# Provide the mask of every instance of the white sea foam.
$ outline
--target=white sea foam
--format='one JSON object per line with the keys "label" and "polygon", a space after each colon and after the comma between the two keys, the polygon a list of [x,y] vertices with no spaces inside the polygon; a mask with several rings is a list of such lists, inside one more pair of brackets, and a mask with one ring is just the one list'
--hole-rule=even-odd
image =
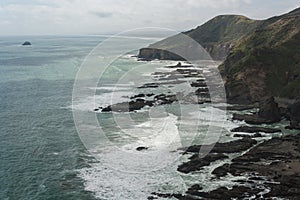
{"label": "white sea foam", "polygon": [[[163,117],[152,118],[150,121],[139,124],[134,127],[122,131],[125,133],[120,133],[121,139],[126,134],[138,139],[136,141],[125,145],[120,148],[112,145],[104,147],[100,150],[95,150],[98,154],[101,163],[92,164],[90,168],[86,168],[79,170],[81,178],[85,179],[85,189],[94,192],[96,197],[103,199],[119,199],[117,200],[146,199],[152,192],[160,190],[160,186],[166,187],[171,192],[182,192],[186,189],[184,181],[176,171],[179,154],[176,152],[169,152],[176,149],[180,144],[180,139],[176,124],[178,123],[176,115],[170,115]],[[140,146],[150,147],[147,151],[140,152],[135,149]]]}
{"label": "white sea foam", "polygon": [[[210,106],[200,107],[195,112],[195,105],[186,105],[180,119],[175,115],[162,112],[161,108],[152,108],[152,116],[150,120],[136,125],[132,127],[122,129],[122,132],[118,133],[120,140],[127,140],[128,137],[137,139],[135,141],[126,143],[121,146],[108,145],[99,150],[93,151],[99,155],[97,156],[101,163],[93,163],[90,168],[86,168],[79,170],[79,176],[85,180],[85,189],[94,193],[97,198],[104,199],[119,199],[117,200],[146,199],[153,192],[171,193],[182,192],[188,187],[197,182],[207,191],[215,189],[221,186],[231,186],[236,184],[234,181],[245,177],[237,177],[229,176],[219,180],[213,179],[210,171],[230,160],[217,161],[200,172],[192,173],[188,175],[184,175],[177,172],[177,167],[183,160],[178,151],[172,151],[181,147],[184,142],[180,141],[184,138],[192,141],[197,133],[206,134],[200,131],[208,126],[220,126],[229,130],[237,125],[233,122],[229,121],[225,127],[222,123],[224,111]],[[138,146],[150,147],[145,151],[135,151]],[[214,117],[211,118],[212,112]]]}
{"label": "white sea foam", "polygon": [[[176,124],[177,124],[177,117],[173,115],[170,115],[164,118],[151,118],[150,121],[127,129],[122,127],[122,132],[119,137],[125,140],[127,139],[122,136],[129,138],[137,138],[132,142],[130,142],[122,146],[112,144],[110,148],[106,149],[94,150],[94,152],[101,152],[101,155],[96,154],[95,156],[108,166],[117,170],[135,173],[141,173],[161,169],[172,163],[178,158],[178,154],[171,154],[170,152],[175,150],[181,147],[180,138]],[[140,152],[135,149],[141,146],[148,147],[148,150]],[[114,120],[118,123],[118,119]]]}
{"label": "white sea foam", "polygon": [[96,108],[98,107],[102,107],[113,104],[118,103],[120,103],[129,100],[125,97],[131,96],[133,93],[131,90],[131,85],[130,83],[128,84],[108,85],[103,86],[95,88],[90,88],[88,89],[95,90],[104,90],[108,91],[99,95],[98,95],[86,97],[84,99],[80,99],[75,101],[73,101],[73,105],[69,107],[76,110],[85,111],[91,111]]}
{"label": "white sea foam", "polygon": [[176,166],[167,170],[162,171],[158,172],[152,172],[141,174],[128,173],[114,170],[106,167],[104,165],[97,163],[99,164],[92,164],[92,168],[86,168],[79,170],[80,177],[86,180],[85,185],[85,189],[94,193],[97,198],[105,200],[126,200],[147,199],[148,195],[150,197],[152,192],[156,192],[160,190],[160,186],[165,186],[165,192],[183,192],[186,188],[183,179],[176,172]]}

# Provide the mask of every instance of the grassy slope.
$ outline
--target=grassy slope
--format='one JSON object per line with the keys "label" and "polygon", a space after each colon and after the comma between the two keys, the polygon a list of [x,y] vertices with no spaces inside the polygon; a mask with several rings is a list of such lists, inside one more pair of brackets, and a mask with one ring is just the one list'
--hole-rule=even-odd
{"label": "grassy slope", "polygon": [[[210,49],[208,53],[214,54],[219,60],[225,57],[219,54],[223,54],[218,52],[223,46],[227,44],[234,43],[240,38],[244,36],[248,33],[253,30],[261,23],[260,21],[252,20],[246,17],[237,15],[222,15],[216,17],[204,24],[192,30],[183,33],[198,42],[206,49]],[[176,48],[180,48],[183,46],[187,46],[180,36],[176,35],[153,44],[149,46],[149,48],[160,49],[167,49],[171,50]],[[227,51],[226,49],[221,51]]]}
{"label": "grassy slope", "polygon": [[[266,92],[269,95],[279,96],[291,98],[295,98],[299,94],[300,88],[300,22],[299,9],[298,9],[290,13],[282,16],[272,18],[263,22],[256,30],[239,41],[239,42],[225,62],[225,70],[227,76],[232,77],[250,68],[262,68],[266,73],[266,78],[265,82]],[[235,55],[242,55],[235,61],[229,61],[231,59],[237,56]]]}
{"label": "grassy slope", "polygon": [[239,38],[252,31],[256,27],[260,24],[260,21],[255,21],[243,16],[235,15],[222,15],[214,18],[208,22],[203,25],[198,27],[195,29],[183,33],[191,37],[201,44],[204,45],[208,44],[212,44],[236,41]]}

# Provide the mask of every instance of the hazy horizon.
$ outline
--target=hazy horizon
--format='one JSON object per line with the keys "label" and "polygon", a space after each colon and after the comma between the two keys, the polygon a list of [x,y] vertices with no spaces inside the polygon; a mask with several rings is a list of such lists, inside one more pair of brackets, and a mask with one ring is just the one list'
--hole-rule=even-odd
{"label": "hazy horizon", "polygon": [[262,2],[257,0],[181,0],[169,1],[171,0],[160,1],[156,0],[151,2],[132,0],[116,0],[112,1],[104,0],[88,0],[84,2],[77,0],[30,0],[26,1],[18,0],[2,0],[0,3],[0,22],[1,36],[36,35],[109,35],[132,29],[147,27],[158,27],[180,31],[188,30],[196,27],[204,23],[215,16],[223,14],[234,14],[243,15],[253,19],[265,19],[270,17],[288,12],[300,6],[299,1],[295,0],[282,1],[267,0]]}

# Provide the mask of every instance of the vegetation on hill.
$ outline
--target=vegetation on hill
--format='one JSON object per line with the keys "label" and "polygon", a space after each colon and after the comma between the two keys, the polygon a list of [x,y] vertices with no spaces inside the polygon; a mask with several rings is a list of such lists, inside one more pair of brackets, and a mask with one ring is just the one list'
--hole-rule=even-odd
{"label": "vegetation on hill", "polygon": [[[222,15],[216,17],[204,24],[196,28],[183,33],[191,38],[196,41],[203,46],[205,50],[209,53],[212,58],[216,60],[223,60],[227,56],[229,52],[234,46],[236,41],[240,38],[244,36],[253,30],[261,23],[260,21],[252,20],[246,17],[237,15]],[[181,58],[171,53],[170,52],[174,52],[174,49],[179,49],[187,45],[184,43],[188,41],[186,41],[178,34],[153,44],[146,48],[141,49],[139,55],[140,58],[151,60],[156,59],[161,59],[180,60]],[[167,52],[163,50],[167,50],[170,51],[166,53]]]}
{"label": "vegetation on hill", "polygon": [[225,78],[228,98],[232,102],[248,101],[251,102],[259,101],[263,96],[276,96],[290,98],[296,98],[300,93],[300,16],[299,9],[296,10],[282,16],[274,17],[264,21],[252,32],[240,40],[227,57],[220,68]]}
{"label": "vegetation on hill", "polygon": [[[228,101],[231,103],[251,103],[260,101],[263,97],[270,96],[274,96],[294,99],[300,95],[300,7],[286,14],[259,21],[250,19],[246,17],[237,15],[221,15],[194,29],[183,33],[201,44],[213,59],[225,61],[219,68],[224,79]],[[139,57],[148,60],[156,59],[181,60],[183,58],[173,53],[175,49],[187,48],[184,40],[180,39],[180,35],[176,35],[153,44],[146,48],[140,50]],[[188,52],[188,48],[182,50]]]}

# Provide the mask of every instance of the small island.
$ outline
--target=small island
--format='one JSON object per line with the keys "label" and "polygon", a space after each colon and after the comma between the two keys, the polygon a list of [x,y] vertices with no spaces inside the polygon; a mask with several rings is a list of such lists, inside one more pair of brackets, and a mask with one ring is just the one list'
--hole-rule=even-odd
{"label": "small island", "polygon": [[25,41],[22,45],[23,46],[28,46],[32,45],[29,41]]}

